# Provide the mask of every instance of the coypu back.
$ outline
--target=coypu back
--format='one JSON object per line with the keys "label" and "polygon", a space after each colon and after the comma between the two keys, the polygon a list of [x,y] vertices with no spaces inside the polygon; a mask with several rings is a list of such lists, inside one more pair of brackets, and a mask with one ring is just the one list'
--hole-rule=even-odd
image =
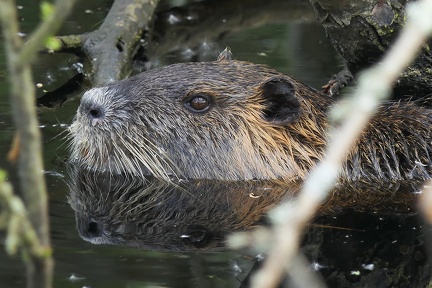
{"label": "coypu back", "polygon": [[222,61],[203,63],[183,63],[152,70],[104,87],[90,90],[83,97],[71,130],[73,139],[72,160],[84,166],[96,170],[139,175],[152,175],[163,178],[177,177],[234,180],[257,179],[303,179],[311,167],[322,155],[325,142],[324,130],[326,126],[325,112],[332,99],[290,77],[263,66],[239,61]]}

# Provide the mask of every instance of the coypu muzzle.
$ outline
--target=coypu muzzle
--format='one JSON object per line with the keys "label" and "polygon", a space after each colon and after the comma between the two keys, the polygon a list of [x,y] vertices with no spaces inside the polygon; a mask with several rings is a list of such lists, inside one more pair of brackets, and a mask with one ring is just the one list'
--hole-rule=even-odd
{"label": "coypu muzzle", "polygon": [[90,104],[86,105],[85,103],[82,105],[80,105],[80,109],[79,113],[80,113],[87,116],[90,121],[92,126],[96,126],[98,122],[102,120],[105,116],[105,111],[102,105],[95,104],[93,105]]}

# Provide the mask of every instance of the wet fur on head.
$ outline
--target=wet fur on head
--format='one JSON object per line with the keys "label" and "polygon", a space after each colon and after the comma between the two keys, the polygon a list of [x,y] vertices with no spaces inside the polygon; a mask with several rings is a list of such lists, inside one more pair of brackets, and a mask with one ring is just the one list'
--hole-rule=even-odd
{"label": "wet fur on head", "polygon": [[[317,92],[297,81],[264,66],[238,61],[225,61],[221,62],[177,64],[147,72],[114,84],[88,91],[84,96],[71,130],[73,142],[72,159],[88,167],[115,173],[149,174],[164,178],[175,175],[179,177],[234,180],[290,178],[295,177],[304,178],[313,163],[321,157],[324,145],[325,111],[329,101]],[[205,113],[194,113],[185,108],[185,102],[195,95],[204,95],[211,100],[211,109]],[[93,106],[104,111],[98,120],[87,117]]]}

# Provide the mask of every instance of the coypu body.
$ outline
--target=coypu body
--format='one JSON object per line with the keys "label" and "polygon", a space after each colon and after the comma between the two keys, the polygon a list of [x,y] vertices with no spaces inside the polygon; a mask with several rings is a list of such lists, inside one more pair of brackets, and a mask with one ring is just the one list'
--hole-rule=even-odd
{"label": "coypu body", "polygon": [[[72,138],[72,161],[83,167],[116,174],[151,175],[161,178],[212,179],[226,180],[275,179],[296,182],[304,180],[310,170],[323,155],[326,143],[328,124],[326,113],[335,100],[294,79],[264,66],[232,60],[203,63],[182,63],[148,71],[121,81],[87,91],[83,97],[71,130]],[[352,150],[341,170],[338,186],[350,189],[363,186],[396,190],[401,185],[412,185],[416,190],[422,182],[431,176],[431,138],[432,110],[418,106],[413,102],[384,103]]]}

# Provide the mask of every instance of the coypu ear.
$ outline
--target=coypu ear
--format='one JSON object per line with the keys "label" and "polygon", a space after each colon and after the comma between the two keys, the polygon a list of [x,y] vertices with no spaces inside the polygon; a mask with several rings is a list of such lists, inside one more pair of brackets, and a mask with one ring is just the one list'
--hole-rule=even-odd
{"label": "coypu ear", "polygon": [[263,111],[265,119],[270,122],[280,125],[288,124],[298,119],[300,112],[300,104],[296,96],[296,92],[294,86],[289,80],[280,77],[276,77],[268,80],[261,85],[262,95],[265,101],[266,109]]}
{"label": "coypu ear", "polygon": [[222,61],[233,60],[233,56],[230,47],[226,47],[218,56],[216,61]]}

